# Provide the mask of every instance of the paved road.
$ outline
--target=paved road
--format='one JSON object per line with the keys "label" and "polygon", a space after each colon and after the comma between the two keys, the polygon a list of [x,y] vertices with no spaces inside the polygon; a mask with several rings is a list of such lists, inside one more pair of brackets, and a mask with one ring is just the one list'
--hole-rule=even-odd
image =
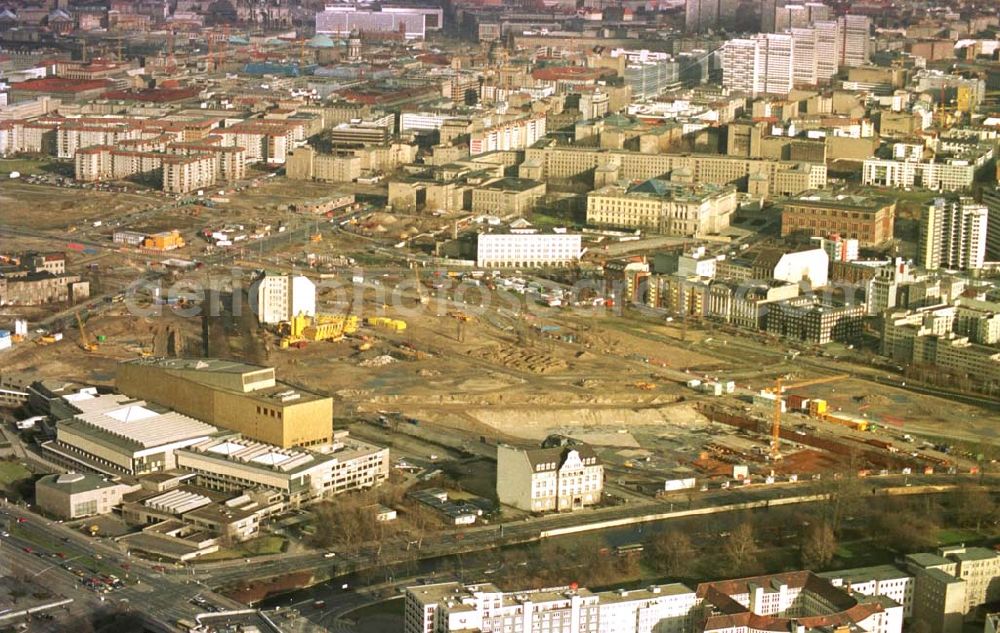
{"label": "paved road", "polygon": [[[155,570],[153,564],[133,558],[122,551],[116,543],[103,539],[93,539],[59,523],[48,521],[22,508],[0,503],[0,525],[4,526],[8,536],[0,538],[0,545],[29,573],[44,577],[44,584],[60,594],[74,599],[91,608],[102,603],[130,605],[165,626],[173,627],[178,619],[192,617],[207,610],[190,601],[200,594],[208,604],[224,609],[243,608],[239,603],[213,593],[195,577],[185,570]],[[97,594],[82,585],[80,577],[64,567],[68,565],[88,577],[100,574],[113,574],[126,582],[124,587],[106,594]]]}

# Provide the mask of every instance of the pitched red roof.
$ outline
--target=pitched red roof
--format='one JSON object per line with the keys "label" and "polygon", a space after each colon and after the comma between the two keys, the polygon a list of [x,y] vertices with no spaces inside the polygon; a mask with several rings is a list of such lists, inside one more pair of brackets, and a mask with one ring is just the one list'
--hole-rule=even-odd
{"label": "pitched red roof", "polygon": [[61,93],[75,93],[107,88],[109,84],[104,80],[76,80],[57,77],[38,78],[12,84],[11,89],[17,91],[31,91]]}

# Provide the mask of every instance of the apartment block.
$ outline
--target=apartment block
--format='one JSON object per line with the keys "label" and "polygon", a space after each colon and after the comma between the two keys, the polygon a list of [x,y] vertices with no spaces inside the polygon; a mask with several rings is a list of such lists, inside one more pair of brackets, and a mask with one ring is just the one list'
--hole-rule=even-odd
{"label": "apartment block", "polygon": [[906,571],[895,565],[880,565],[871,567],[842,570],[817,574],[829,580],[833,586],[845,588],[869,596],[886,596],[903,606],[903,619],[909,619],[913,613],[914,592],[916,582],[914,577]]}
{"label": "apartment block", "polygon": [[793,37],[786,34],[762,33],[750,38],[733,39],[726,42],[721,51],[721,61],[723,73],[722,85],[727,89],[754,97],[762,95],[788,95],[794,86],[795,72],[793,60]]}
{"label": "apartment block", "polygon": [[955,315],[954,330],[957,334],[969,337],[970,341],[983,345],[992,345],[1000,343],[1000,303],[961,298],[955,302]]}
{"label": "apartment block", "polygon": [[216,156],[209,154],[195,154],[184,156],[166,156],[162,157],[163,181],[163,190],[169,193],[182,194],[210,187],[217,181],[218,169],[218,161]]}
{"label": "apartment block", "polygon": [[809,190],[825,188],[827,183],[826,165],[822,163],[771,160],[701,154],[662,154],[561,146],[547,144],[526,149],[525,159],[519,167],[519,176],[537,180],[558,179],[586,179],[598,188],[624,180],[630,181],[668,178],[674,182],[746,186],[751,193],[762,196],[793,195]]}
{"label": "apartment block", "polygon": [[582,252],[581,235],[562,232],[542,232],[530,230],[513,230],[503,233],[483,233],[478,236],[476,258],[477,266],[487,268],[532,268],[556,266],[567,266],[579,262]]}
{"label": "apartment block", "polygon": [[953,306],[933,306],[916,310],[899,310],[885,314],[882,329],[882,354],[902,363],[914,365],[936,366],[941,374],[951,376],[957,379],[968,379],[979,385],[988,387],[1000,385],[1000,353],[994,347],[971,342],[968,336],[960,336],[954,331],[957,311]]}
{"label": "apartment block", "polygon": [[255,307],[258,321],[262,324],[274,325],[283,322],[289,321],[294,317],[299,315],[312,316],[316,314],[316,293],[315,284],[308,278],[301,275],[266,273],[252,283],[249,295],[251,304]]}
{"label": "apartment block", "polygon": [[908,571],[915,576],[914,604],[913,617],[927,624],[931,633],[957,633],[963,630],[965,616],[984,604],[995,602],[1000,596],[1000,554],[990,549],[975,547],[956,546],[939,548],[936,553],[921,553],[908,555],[905,560]]}
{"label": "apartment block", "polygon": [[811,630],[850,630],[868,633],[901,633],[904,607],[887,596],[848,591],[813,573],[805,571],[706,583],[693,590],[681,584],[655,585],[642,589],[595,592],[574,585],[537,590],[504,592],[492,584],[464,585],[454,582],[408,587],[405,593],[403,633],[446,633],[466,631],[525,633],[544,631],[567,633],[744,633],[748,631],[785,631],[806,630],[805,621]]}
{"label": "apartment block", "polygon": [[985,259],[987,232],[988,208],[967,197],[936,198],[924,209],[921,218],[917,262],[927,269],[948,268],[962,270],[975,270],[983,267]]}
{"label": "apartment block", "polygon": [[546,132],[546,115],[537,115],[526,118],[505,122],[472,132],[469,142],[470,155],[474,156],[488,152],[518,150],[529,147],[545,136]]}
{"label": "apartment block", "polygon": [[838,26],[840,35],[839,62],[841,66],[851,67],[862,66],[868,63],[871,47],[870,35],[871,21],[868,16],[856,15],[845,15],[838,18]]}
{"label": "apartment block", "polygon": [[986,249],[985,257],[986,261],[1000,261],[1000,187],[984,187],[982,191],[982,202],[987,208],[987,226]]}

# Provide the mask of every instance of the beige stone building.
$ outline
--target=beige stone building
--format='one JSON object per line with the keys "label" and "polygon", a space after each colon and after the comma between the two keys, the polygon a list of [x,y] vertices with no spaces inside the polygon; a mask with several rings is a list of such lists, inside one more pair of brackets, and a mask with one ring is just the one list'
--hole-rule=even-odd
{"label": "beige stone building", "polygon": [[603,465],[591,447],[583,445],[532,449],[525,450],[499,444],[497,455],[497,492],[500,503],[531,512],[562,511],[576,510],[600,502],[604,484]]}
{"label": "beige stone building", "polygon": [[178,467],[188,472],[195,473],[198,484],[213,490],[237,493],[252,489],[266,488],[278,494],[283,508],[299,507],[347,491],[374,487],[387,480],[389,472],[389,450],[350,438],[342,431],[334,441],[330,451],[321,453],[299,448],[281,448],[241,438],[237,436],[214,438],[177,453]]}
{"label": "beige stone building", "polygon": [[519,168],[519,177],[538,180],[557,179],[582,179],[592,181],[595,187],[600,187],[622,180],[643,180],[665,178],[717,185],[735,184],[747,187],[753,194],[766,196],[793,195],[811,189],[826,188],[827,172],[825,164],[800,161],[782,161],[702,154],[660,154],[553,145],[526,149],[525,159]]}
{"label": "beige stone building", "polygon": [[538,200],[546,194],[546,183],[518,178],[499,178],[482,184],[472,190],[472,212],[504,216],[522,215],[533,210]]}
{"label": "beige stone building", "polygon": [[114,507],[120,504],[124,495],[137,489],[139,485],[119,483],[96,473],[72,473],[43,475],[35,484],[36,504],[46,514],[63,519],[68,520],[110,513]]}
{"label": "beige stone building", "polygon": [[247,437],[284,448],[327,444],[332,440],[332,399],[297,389],[276,380],[274,368],[214,359],[159,359],[153,358],[128,361],[119,364],[116,379],[117,387],[125,393],[168,406],[182,413],[240,433]]}
{"label": "beige stone building", "polygon": [[606,186],[587,194],[587,223],[595,226],[645,230],[666,235],[702,236],[718,232],[729,226],[730,217],[737,206],[736,187],[671,182],[664,180],[651,179],[636,185],[618,183]]}

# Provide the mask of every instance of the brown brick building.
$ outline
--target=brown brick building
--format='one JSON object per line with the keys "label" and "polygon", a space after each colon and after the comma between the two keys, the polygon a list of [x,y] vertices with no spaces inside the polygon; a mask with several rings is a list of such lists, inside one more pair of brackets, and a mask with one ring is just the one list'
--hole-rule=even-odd
{"label": "brown brick building", "polygon": [[885,197],[841,194],[832,194],[820,191],[811,191],[788,200],[782,210],[782,237],[797,232],[806,232],[814,236],[824,236],[835,233],[845,238],[858,239],[860,246],[876,246],[893,237],[893,227],[896,204],[894,200]]}

